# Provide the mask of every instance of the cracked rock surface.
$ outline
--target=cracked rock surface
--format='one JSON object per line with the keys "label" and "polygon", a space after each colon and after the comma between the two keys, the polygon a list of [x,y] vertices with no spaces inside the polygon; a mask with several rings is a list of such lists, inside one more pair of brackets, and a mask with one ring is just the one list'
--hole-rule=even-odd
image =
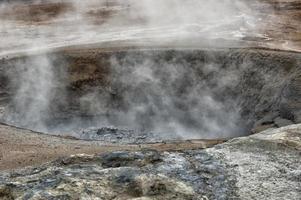
{"label": "cracked rock surface", "polygon": [[208,149],[200,150],[188,150],[159,152],[155,150],[148,149],[137,151],[120,151],[95,155],[87,155],[83,154],[62,158],[35,168],[28,168],[11,172],[1,172],[0,177],[0,199],[122,199],[299,199],[301,191],[301,151],[301,124],[275,129],[270,129],[255,135],[235,139]]}

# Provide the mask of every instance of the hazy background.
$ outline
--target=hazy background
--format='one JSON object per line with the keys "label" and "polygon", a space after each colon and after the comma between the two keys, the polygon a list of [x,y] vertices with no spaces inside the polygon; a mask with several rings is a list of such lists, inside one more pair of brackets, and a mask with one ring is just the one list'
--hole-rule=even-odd
{"label": "hazy background", "polygon": [[[248,43],[241,40],[248,36],[266,38],[264,34],[256,33],[261,20],[259,13],[254,12],[245,2],[238,0],[173,0],[155,1],[151,0],[103,1],[91,0],[87,1],[75,0],[73,1],[51,1],[58,3],[52,9],[60,11],[46,14],[37,13],[18,3],[2,3],[0,7],[1,24],[0,31],[0,57],[10,57],[21,53],[27,55],[34,53],[41,53],[42,55],[26,61],[18,63],[17,71],[8,73],[15,90],[15,94],[12,102],[13,106],[5,115],[7,121],[42,131],[50,131],[45,124],[54,95],[61,95],[64,100],[64,91],[56,91],[58,84],[66,84],[57,80],[54,71],[56,67],[53,63],[54,58],[50,58],[45,54],[52,49],[77,45],[97,44],[98,47],[127,46],[137,45],[145,47],[150,46],[162,47],[195,48],[242,47]],[[111,57],[112,76],[112,87],[119,87],[117,92],[122,95],[122,101],[125,106],[122,110],[109,110],[111,101],[106,92],[96,90],[83,95],[80,100],[84,108],[89,114],[96,115],[110,113],[113,117],[95,119],[95,126],[118,126],[165,133],[172,133],[188,137],[202,137],[214,134],[221,137],[226,137],[229,133],[236,134],[240,131],[239,120],[239,108],[232,99],[220,101],[216,99],[214,92],[236,84],[239,74],[236,68],[224,70],[217,63],[207,64],[197,63],[193,66],[180,59],[178,63],[165,61],[157,62],[150,56],[139,62],[129,56],[124,61]],[[214,73],[213,80],[207,79],[202,81],[196,71],[199,70],[204,75]],[[38,6],[43,1],[33,1]]]}
{"label": "hazy background", "polygon": [[[238,47],[253,45],[247,38],[251,38],[256,41],[268,39],[266,35],[258,31],[263,17],[260,10],[253,9],[255,4],[260,8],[258,1],[228,0],[166,0],[162,1],[140,0],[125,0],[99,1],[89,0],[85,1],[73,0],[57,1],[53,0],[51,5],[41,7],[37,0],[35,7],[29,8],[19,3],[2,3],[0,7],[0,38],[1,42],[0,51],[2,56],[22,52],[40,51],[49,49],[83,44],[98,44],[102,46],[171,46],[194,47]],[[32,47],[32,43],[41,40],[42,45]],[[263,4],[262,8],[269,7]],[[47,1],[41,1],[45,5]]]}

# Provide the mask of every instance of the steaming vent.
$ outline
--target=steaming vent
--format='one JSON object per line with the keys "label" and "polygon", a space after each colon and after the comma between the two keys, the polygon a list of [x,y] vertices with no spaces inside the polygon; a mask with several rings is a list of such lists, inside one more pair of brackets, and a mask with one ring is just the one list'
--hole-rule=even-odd
{"label": "steaming vent", "polygon": [[297,115],[289,106],[291,100],[289,94],[294,92],[294,88],[290,86],[296,75],[300,61],[300,55],[260,50],[164,50],[125,50],[107,51],[91,49],[81,49],[60,52],[1,60],[1,121],[20,127],[56,134],[72,133],[79,138],[87,130],[96,134],[102,134],[116,132],[121,129],[124,134],[148,133],[170,138],[225,138],[248,134],[257,126],[276,125],[273,119],[277,118],[289,123],[293,123]]}
{"label": "steaming vent", "polygon": [[111,135],[117,140],[125,135],[129,138],[144,138],[145,134],[149,138],[177,139],[226,138],[245,135],[272,127],[278,127],[293,123],[301,123],[300,86],[300,55],[292,52],[299,52],[299,32],[298,3],[290,2],[251,1],[241,0],[205,1],[193,0],[189,1],[173,0],[156,1],[148,0],[111,0],[25,1],[3,1],[0,6],[0,16],[2,24],[0,28],[1,43],[0,64],[0,121],[16,126],[54,134],[67,134],[86,139],[97,139]]}

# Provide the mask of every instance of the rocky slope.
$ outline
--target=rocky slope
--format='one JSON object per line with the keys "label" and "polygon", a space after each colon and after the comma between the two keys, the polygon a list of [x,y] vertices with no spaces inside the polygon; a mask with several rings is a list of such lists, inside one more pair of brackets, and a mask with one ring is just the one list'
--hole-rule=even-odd
{"label": "rocky slope", "polygon": [[86,48],[82,47],[32,56],[23,56],[0,61],[0,96],[1,120],[14,125],[41,131],[58,132],[66,132],[75,131],[74,136],[85,139],[90,138],[97,139],[92,131],[86,135],[79,129],[108,126],[121,127],[125,126],[130,129],[145,129],[159,133],[165,131],[165,137],[180,137],[181,133],[177,136],[177,130],[165,128],[170,124],[174,123],[184,131],[196,134],[186,135],[186,138],[226,138],[263,130],[270,127],[278,127],[301,122],[301,106],[300,102],[301,92],[301,72],[300,68],[301,58],[299,53],[258,49],[229,49],[221,50],[213,49],[209,50],[191,49],[115,49]]}
{"label": "rocky slope", "polygon": [[277,129],[270,129],[266,131],[252,136],[234,139],[230,141],[205,150],[188,150],[159,152],[153,149],[147,149],[136,151],[122,151],[93,155],[77,155],[66,157],[38,167],[21,170],[10,173],[0,173],[0,199],[26,199],[30,200],[45,199],[160,199],[261,199],[299,199],[301,192],[301,124]]}
{"label": "rocky slope", "polygon": [[[84,4],[72,0],[62,1],[52,0],[48,1],[9,1],[10,3],[1,4],[0,19],[3,25],[0,31],[2,41],[0,45],[0,120],[15,125],[45,132],[70,131],[76,129],[77,137],[88,138],[77,129],[83,128],[113,126],[134,129],[145,129],[157,132],[180,132],[191,133],[187,138],[197,138],[201,134],[202,138],[229,137],[258,132],[270,127],[278,127],[301,122],[300,65],[300,2],[292,0],[235,1],[235,5],[223,2],[222,6],[213,2],[202,5],[209,12],[192,12],[179,17],[173,16],[158,24],[156,19],[161,16],[151,4],[137,4],[131,1],[88,1]],[[215,9],[225,10],[226,16],[216,15]],[[181,11],[181,6],[172,4],[171,11]],[[187,4],[182,4],[184,10],[191,7]],[[213,125],[206,126],[209,117]],[[214,132],[219,135],[211,136],[208,132]],[[140,7],[146,11],[138,12]],[[175,123],[180,126],[173,129]]]}

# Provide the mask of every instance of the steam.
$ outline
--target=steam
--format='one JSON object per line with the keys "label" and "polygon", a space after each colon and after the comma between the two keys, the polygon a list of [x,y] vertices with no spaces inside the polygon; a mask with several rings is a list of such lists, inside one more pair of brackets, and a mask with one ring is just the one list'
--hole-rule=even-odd
{"label": "steam", "polygon": [[[1,44],[1,56],[44,51],[76,45],[96,44],[101,47],[128,46],[189,47],[196,48],[240,46],[241,39],[252,33],[256,33],[257,16],[243,1],[235,0],[210,0],[206,1],[192,0],[187,1],[175,0],[153,1],[154,0],[100,1],[93,0],[87,1],[75,0],[66,2],[68,9],[63,13],[59,13],[57,17],[44,24],[32,24],[22,19],[15,19],[1,20],[2,26],[0,34],[8,39]],[[123,60],[111,57],[111,66],[110,85],[103,89],[96,88],[80,98],[80,109],[94,116],[93,120],[96,126],[117,126],[157,132],[164,134],[177,134],[186,137],[208,137],[213,134],[223,137],[230,133],[235,134],[239,132],[239,107],[236,107],[235,99],[224,99],[217,96],[222,90],[237,84],[238,75],[236,70],[223,70],[220,65],[213,63],[202,65],[198,63],[192,64],[178,58],[173,58],[176,62],[156,62],[157,57],[149,56],[141,62],[131,58],[131,53]],[[7,121],[35,129],[49,131],[45,123],[51,114],[51,105],[56,95],[64,95],[64,91],[56,91],[59,83],[61,87],[68,83],[60,83],[55,71],[58,67],[46,55],[36,56],[29,61],[17,63],[16,72],[8,74],[15,90],[11,109],[6,117]],[[1,13],[13,4],[1,4]],[[114,98],[119,98],[121,104],[116,106]],[[214,74],[213,80],[202,78]],[[40,45],[31,45],[34,38]]]}
{"label": "steam", "polygon": [[19,61],[16,63],[17,67],[12,70],[8,69],[7,72],[11,78],[10,82],[15,93],[12,100],[12,106],[5,117],[6,121],[13,124],[17,124],[22,127],[27,127],[31,128],[35,130],[44,131],[46,130],[44,122],[49,116],[49,110],[51,102],[55,93],[55,89],[54,85],[56,80],[52,63],[46,55],[42,56],[38,56],[32,57],[28,60],[24,61]]}
{"label": "steam", "polygon": [[[20,12],[16,9],[23,6],[18,3],[1,4],[0,9],[0,17],[5,19],[1,21],[0,34],[1,38],[7,38],[1,42],[2,51],[0,55],[12,55],[26,52],[47,51],[51,49],[62,48],[69,46],[78,45],[97,44],[102,47],[113,46],[148,46],[199,47],[239,47],[247,45],[249,43],[242,44],[241,40],[247,37],[252,38],[264,38],[266,37],[257,31],[260,27],[257,26],[261,20],[260,13],[248,6],[250,4],[255,4],[259,2],[253,1],[246,4],[244,0],[210,0],[206,1],[194,0],[182,1],[184,0],[166,0],[162,1],[142,0],[99,0],[101,1],[92,0],[84,1],[78,0],[56,1],[50,1],[58,4],[65,9],[58,10],[57,16],[51,17],[53,14],[38,15],[31,18],[25,16],[31,14],[29,10],[22,14],[23,8]],[[32,48],[32,40],[40,40],[44,45]],[[34,2],[39,6],[39,1]],[[47,20],[40,22],[39,19]],[[43,1],[44,5],[48,1]]]}
{"label": "steam", "polygon": [[[121,128],[132,128],[145,131],[152,131],[166,135],[173,134],[187,138],[197,138],[228,137],[230,133],[232,136],[241,134],[244,127],[240,118],[240,109],[238,101],[235,96],[231,96],[239,82],[239,74],[244,68],[243,64],[240,66],[231,66],[223,68],[221,63],[213,61],[208,63],[196,58],[193,51],[191,51],[191,61],[181,54],[169,52],[171,55],[159,51],[139,54],[131,53],[127,53],[124,57],[116,56],[111,56],[111,72],[109,78],[110,82],[108,87],[104,89],[99,89],[99,87],[95,87],[93,92],[89,92],[81,98],[82,109],[86,110],[85,112],[93,116],[97,115],[98,126],[113,126]],[[172,60],[168,60],[168,56],[172,56]]]}

